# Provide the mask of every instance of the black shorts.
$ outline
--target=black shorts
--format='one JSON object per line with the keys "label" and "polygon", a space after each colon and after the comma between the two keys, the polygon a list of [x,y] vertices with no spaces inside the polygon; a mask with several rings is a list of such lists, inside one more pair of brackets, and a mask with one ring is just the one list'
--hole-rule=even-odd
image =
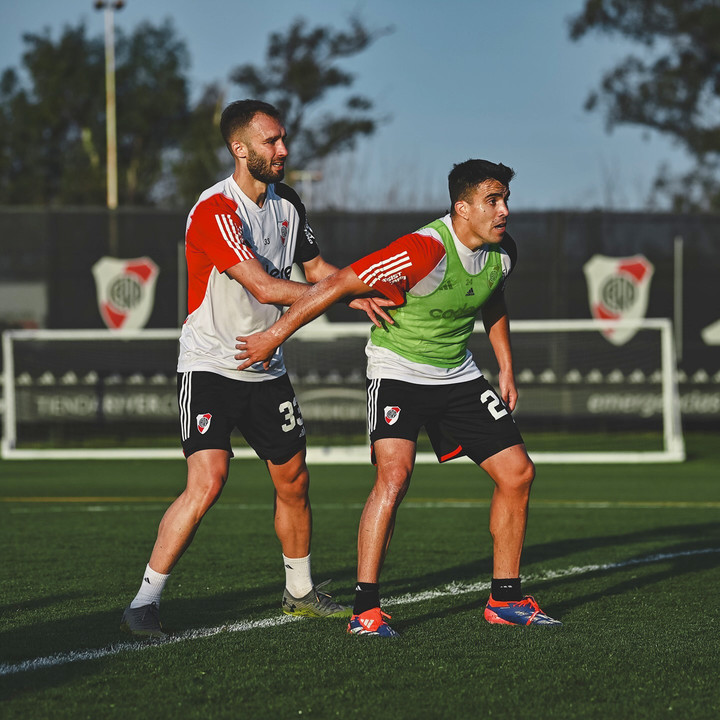
{"label": "black shorts", "polygon": [[400,438],[416,442],[420,428],[424,426],[440,463],[465,455],[478,464],[504,449],[523,443],[523,439],[509,411],[499,396],[484,377],[465,382],[448,384],[424,385],[389,379],[367,380],[368,425],[371,443],[383,438]]}
{"label": "black shorts", "polygon": [[201,449],[223,449],[232,453],[230,435],[236,427],[260,458],[276,464],[284,464],[306,445],[305,428],[293,388],[287,375],[269,381],[249,382],[235,380],[210,372],[193,371],[177,374],[182,447],[186,457]]}

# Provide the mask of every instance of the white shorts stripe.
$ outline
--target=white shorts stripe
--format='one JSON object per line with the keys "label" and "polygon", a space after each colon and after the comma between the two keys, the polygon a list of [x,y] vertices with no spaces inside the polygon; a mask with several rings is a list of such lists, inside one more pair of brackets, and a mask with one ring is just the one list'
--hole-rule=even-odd
{"label": "white shorts stripe", "polygon": [[191,426],[190,409],[192,380],[192,372],[182,373],[179,401],[181,432],[182,441],[188,440],[190,434]]}
{"label": "white shorts stripe", "polygon": [[367,410],[368,432],[371,432],[375,429],[377,421],[377,398],[380,385],[380,379],[372,379],[369,384],[367,394]]}

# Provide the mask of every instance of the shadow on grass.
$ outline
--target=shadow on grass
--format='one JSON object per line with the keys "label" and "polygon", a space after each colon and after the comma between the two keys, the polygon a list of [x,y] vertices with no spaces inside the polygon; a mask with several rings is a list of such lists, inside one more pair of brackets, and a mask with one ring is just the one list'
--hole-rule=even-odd
{"label": "shadow on grass", "polygon": [[[31,600],[20,603],[14,603],[0,604],[0,617],[5,623],[9,615],[14,612],[21,611],[31,611],[53,606],[60,602],[79,599],[85,595],[79,591],[69,593],[35,598]],[[0,637],[2,637],[2,631],[0,631]]]}
{"label": "shadow on grass", "polygon": [[[539,565],[554,570],[561,570],[558,560],[571,554],[575,558],[584,556],[597,558],[599,549],[604,559],[623,561],[655,554],[674,554],[720,546],[720,523],[708,523],[701,525],[669,526],[615,535],[556,541],[529,546],[524,553],[524,566]],[[130,638],[118,631],[123,606],[112,611],[79,615],[75,617],[36,623],[0,632],[1,659],[8,664],[74,649],[101,648]],[[173,598],[172,586],[165,595],[162,610],[163,622],[169,631],[182,632],[189,629],[210,628],[279,614],[283,580],[279,578],[257,587],[186,599]],[[475,583],[490,580],[491,556],[485,556],[471,562],[449,566],[439,570],[407,577],[390,577],[382,582],[382,596],[386,598],[441,588],[452,583]],[[672,560],[671,569],[659,574],[676,577],[695,570],[717,565],[717,556],[710,554]],[[13,611],[37,610],[80,597],[78,593],[64,594],[1,607],[5,618]],[[335,584],[337,592],[330,591],[339,602],[352,603],[349,568],[330,568],[327,574],[346,579]],[[525,591],[533,593],[538,584],[545,588],[582,584],[589,573],[575,575],[526,583]],[[580,596],[563,606],[569,608],[593,601],[597,597],[594,593],[585,600]],[[616,571],[612,568],[594,570],[591,574],[607,574]],[[628,590],[623,582],[618,593]],[[485,602],[484,596],[475,602]],[[647,583],[657,582],[650,578]]]}
{"label": "shadow on grass", "polygon": [[[134,640],[130,636],[120,631],[120,623],[124,605],[120,604],[114,611],[79,614],[75,617],[36,622],[0,632],[0,662],[11,664],[64,652],[97,649]],[[209,628],[266,617],[274,611],[281,612],[282,582],[278,581],[264,586],[207,597],[187,599],[173,599],[171,591],[167,593],[169,599],[163,601],[162,614],[163,625],[169,633],[194,629]],[[41,602],[20,603],[4,607],[4,613],[26,611],[53,605],[68,599],[68,594],[44,597]],[[123,600],[126,605],[131,598]]]}
{"label": "shadow on grass", "polygon": [[[638,560],[654,555],[675,555],[720,546],[720,526],[714,523],[656,528],[614,535],[548,542],[527,547],[524,564],[539,564],[553,570],[564,570],[557,561],[568,556],[602,558],[604,562]],[[13,664],[59,654],[105,648],[132,640],[118,630],[123,607],[112,611],[80,614],[76,617],[37,623],[0,633],[3,663]],[[559,598],[548,611],[559,618],[573,610],[609,597],[624,595],[686,575],[717,567],[717,554],[669,557],[656,571],[638,573],[592,592],[584,592],[589,577],[608,577],[619,571],[617,567],[591,569],[562,577],[540,580],[524,590],[534,594],[547,590]],[[188,599],[173,599],[171,592],[163,603],[163,618],[169,630],[179,632],[194,629],[211,628],[280,614],[281,582],[272,581],[258,587]],[[2,696],[8,699],[106,672],[108,660],[96,659],[91,663],[77,662],[0,677]],[[390,579],[382,585],[383,597],[439,589],[450,583],[475,583],[489,578],[482,568],[489,567],[491,558],[485,558],[414,576]],[[446,597],[442,609],[433,610],[403,621],[397,608],[397,628],[402,631],[438,618],[451,616],[484,606],[487,597],[460,595],[449,603]],[[73,597],[64,594],[40,599],[17,606],[5,605],[3,611],[40,609]],[[329,569],[337,577],[348,577],[349,569],[345,567]],[[621,572],[627,572],[629,565],[624,565]]]}
{"label": "shadow on grass", "polygon": [[[539,565],[555,570],[562,570],[558,561],[565,557],[594,556],[595,560],[589,562],[604,562],[621,561],[658,553],[672,554],[720,546],[720,522],[688,525],[675,525],[613,535],[566,539],[526,546],[523,552],[522,573],[529,566]],[[471,583],[490,580],[491,556],[486,554],[471,562],[453,566],[419,576],[393,579],[382,583],[383,595],[387,596],[427,590],[454,582]],[[601,553],[603,560],[597,561],[598,550],[615,551]]]}
{"label": "shadow on grass", "polygon": [[[541,607],[560,620],[571,611],[612,597],[627,596],[653,586],[661,586],[665,582],[682,580],[684,576],[717,568],[720,552],[702,552],[711,549],[720,550],[720,526],[715,522],[700,525],[674,526],[613,536],[549,543],[533,546],[533,561],[551,565],[553,570],[567,570],[568,574],[561,577],[539,578],[523,584],[525,594],[537,594]],[[438,589],[453,583],[473,584],[486,579],[474,572],[477,563],[459,565],[412,579],[402,579],[383,585],[383,596],[389,597],[394,595]],[[449,593],[442,598],[443,609],[427,611],[404,620],[401,605],[390,608],[395,616],[392,626],[402,634],[411,628],[436,619],[445,618],[475,610],[480,617],[490,592],[461,594],[451,599]],[[617,561],[589,562],[563,568],[551,561],[568,554],[568,544],[579,553],[600,548],[618,550],[607,554],[616,557]],[[602,589],[583,592],[591,579],[610,578],[621,571],[623,579],[613,584],[604,583]],[[542,599],[544,592],[556,598],[551,608],[544,605]],[[617,619],[623,624],[627,618],[623,616]]]}

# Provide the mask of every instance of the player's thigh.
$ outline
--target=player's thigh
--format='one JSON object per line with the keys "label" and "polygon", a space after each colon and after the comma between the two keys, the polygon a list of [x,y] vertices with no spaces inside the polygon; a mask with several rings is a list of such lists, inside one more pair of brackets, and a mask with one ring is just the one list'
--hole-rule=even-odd
{"label": "player's thigh", "polygon": [[260,458],[276,465],[283,465],[306,448],[306,432],[300,408],[291,383],[286,374],[278,378],[261,382],[249,383],[249,401],[242,415],[237,418],[237,425],[248,443]]}
{"label": "player's thigh", "polygon": [[239,383],[214,373],[199,371],[183,372],[177,375],[181,439],[184,455],[188,458],[200,450],[221,450],[231,453],[230,435],[233,428],[233,419],[231,415],[235,398]]}

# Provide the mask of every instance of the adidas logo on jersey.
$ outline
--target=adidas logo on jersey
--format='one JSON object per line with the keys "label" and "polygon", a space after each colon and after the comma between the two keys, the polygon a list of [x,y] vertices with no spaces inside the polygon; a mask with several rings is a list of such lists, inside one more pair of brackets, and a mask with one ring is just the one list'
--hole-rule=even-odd
{"label": "adidas logo on jersey", "polygon": [[474,296],[474,291],[472,287],[466,292],[465,296]]}
{"label": "adidas logo on jersey", "polygon": [[438,290],[452,290],[454,286],[451,280],[447,280],[441,284],[438,288]]}

